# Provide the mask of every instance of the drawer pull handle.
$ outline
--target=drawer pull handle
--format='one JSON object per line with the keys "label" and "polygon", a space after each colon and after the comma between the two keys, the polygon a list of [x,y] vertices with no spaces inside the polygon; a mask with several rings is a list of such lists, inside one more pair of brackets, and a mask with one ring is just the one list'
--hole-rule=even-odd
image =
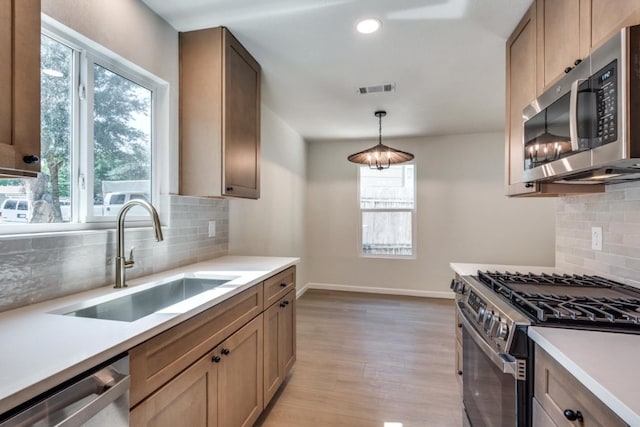
{"label": "drawer pull handle", "polygon": [[565,409],[563,413],[566,419],[570,421],[574,421],[578,420],[579,422],[583,422],[583,417],[580,411],[574,411],[570,409]]}
{"label": "drawer pull handle", "polygon": [[287,306],[286,305],[285,302],[282,302],[278,305],[283,308]]}
{"label": "drawer pull handle", "polygon": [[217,363],[219,363],[221,360],[222,359],[218,356],[216,355],[212,357],[212,362]]}
{"label": "drawer pull handle", "polygon": [[458,328],[462,328],[463,324],[462,326],[462,323],[458,323],[457,326]]}
{"label": "drawer pull handle", "polygon": [[228,355],[230,354],[230,350],[225,348],[224,347],[221,351],[222,354],[224,355]]}
{"label": "drawer pull handle", "polygon": [[287,285],[287,283],[283,282],[281,284],[280,282],[280,287],[285,288]]}
{"label": "drawer pull handle", "polygon": [[461,376],[463,375],[463,371],[462,370],[458,370],[457,373],[460,377]]}

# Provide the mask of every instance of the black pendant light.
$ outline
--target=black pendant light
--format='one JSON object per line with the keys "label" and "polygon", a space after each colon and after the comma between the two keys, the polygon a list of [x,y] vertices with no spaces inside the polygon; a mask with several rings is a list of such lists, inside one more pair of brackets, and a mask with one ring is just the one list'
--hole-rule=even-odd
{"label": "black pendant light", "polygon": [[386,116],[386,111],[376,111],[375,115],[379,120],[379,140],[377,145],[366,150],[347,156],[350,162],[367,165],[372,169],[382,170],[388,168],[393,164],[403,163],[411,160],[415,157],[413,154],[391,148],[381,143],[381,121],[382,117]]}

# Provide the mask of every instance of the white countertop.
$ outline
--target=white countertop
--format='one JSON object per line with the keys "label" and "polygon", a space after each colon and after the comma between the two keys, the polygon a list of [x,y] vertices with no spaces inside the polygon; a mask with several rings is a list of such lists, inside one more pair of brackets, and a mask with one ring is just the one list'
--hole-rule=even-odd
{"label": "white countertop", "polygon": [[[245,290],[278,272],[298,263],[299,258],[229,256],[211,260],[128,281],[129,288],[118,289],[108,286],[5,312],[0,313],[0,340],[2,347],[0,354],[0,415],[33,397],[109,359],[122,353],[165,330]],[[157,282],[189,272],[197,276],[227,276],[236,278],[224,285],[224,291],[209,291],[133,322],[103,320],[61,315],[52,313],[90,299],[95,303],[138,291],[149,282]]]}
{"label": "white countertop", "polygon": [[452,262],[449,267],[456,273],[461,276],[477,275],[478,270],[487,271],[498,271],[505,272],[503,271],[526,273],[530,272],[535,274],[544,273],[560,273],[555,267],[541,266],[530,266],[514,265],[492,264],[463,263]]}
{"label": "white countertop", "polygon": [[640,353],[640,335],[576,330],[541,327],[529,327],[528,335],[574,376],[599,399],[628,424],[633,427],[640,427],[640,370],[638,366],[638,357]]}

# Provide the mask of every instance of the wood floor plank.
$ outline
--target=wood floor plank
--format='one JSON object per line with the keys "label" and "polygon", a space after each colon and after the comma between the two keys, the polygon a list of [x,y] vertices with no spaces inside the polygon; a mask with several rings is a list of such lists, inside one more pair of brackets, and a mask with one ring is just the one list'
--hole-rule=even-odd
{"label": "wood floor plank", "polygon": [[402,427],[457,427],[462,425],[461,401],[460,390],[454,374],[454,306],[451,300],[314,290],[309,290],[297,302],[297,360],[292,372],[256,425],[262,427],[313,427],[338,426],[361,427],[385,427],[385,422],[402,423]]}

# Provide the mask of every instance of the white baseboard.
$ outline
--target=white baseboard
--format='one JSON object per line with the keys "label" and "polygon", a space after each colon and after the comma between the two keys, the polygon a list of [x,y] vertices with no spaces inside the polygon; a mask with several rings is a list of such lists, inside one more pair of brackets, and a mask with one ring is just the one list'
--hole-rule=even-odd
{"label": "white baseboard", "polygon": [[418,290],[408,289],[386,288],[377,287],[357,286],[337,284],[319,283],[310,282],[298,289],[296,295],[299,299],[307,290],[312,289],[329,290],[351,292],[372,293],[394,295],[411,296],[432,298],[451,299],[455,299],[455,293],[448,291],[438,291]]}

